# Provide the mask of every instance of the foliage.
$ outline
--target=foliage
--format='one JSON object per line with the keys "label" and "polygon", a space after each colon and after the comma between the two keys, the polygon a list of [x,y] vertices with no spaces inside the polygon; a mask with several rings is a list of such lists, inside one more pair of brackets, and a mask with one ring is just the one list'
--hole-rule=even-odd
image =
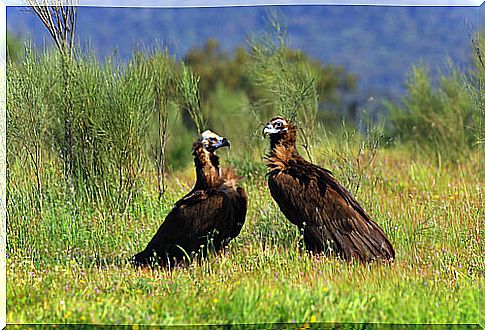
{"label": "foliage", "polygon": [[218,41],[214,39],[208,39],[202,48],[195,47],[189,50],[184,58],[184,62],[201,78],[200,88],[200,92],[204,99],[208,99],[212,91],[214,91],[218,85],[222,84],[227,88],[233,90],[243,90],[246,94],[251,95],[255,91],[252,91],[247,81],[246,66],[250,59],[247,51],[241,47],[236,48],[232,55],[223,51]]}
{"label": "foliage", "polygon": [[[188,70],[162,54],[145,55],[136,51],[132,60],[126,67],[122,65],[116,66],[109,61],[102,65],[92,56],[79,54],[69,69],[69,84],[71,123],[71,138],[74,184],[75,191],[102,205],[110,205],[109,209],[126,210],[132,198],[141,175],[150,159],[159,170],[167,165],[160,163],[161,149],[165,149],[168,140],[185,141],[181,137],[191,136],[190,132],[182,133],[176,137],[170,136],[169,130],[177,125],[179,108],[187,105],[186,99],[194,92],[194,85],[184,94],[179,91],[184,88],[186,76],[179,73]],[[62,78],[65,61],[62,56],[52,53],[37,54],[30,49],[24,60],[8,70],[8,104],[10,160],[22,159],[26,150],[39,178],[42,174],[41,156],[46,153],[57,158],[59,162],[65,164],[65,134],[64,111],[66,103],[65,86]],[[175,159],[180,150],[175,142],[173,147],[167,147],[168,156],[174,166],[187,165],[186,155],[182,164]],[[165,120],[152,120],[162,114]]]}
{"label": "foliage", "polygon": [[77,16],[77,7],[74,2],[58,2],[51,6],[47,1],[28,0],[30,7],[40,20],[49,33],[55,43],[57,50],[60,55],[60,78],[62,82],[62,88],[63,102],[60,103],[59,109],[63,109],[59,117],[63,122],[63,139],[59,140],[62,144],[61,148],[64,167],[64,173],[67,183],[73,191],[74,187],[73,182],[76,169],[75,160],[73,129],[72,127],[74,120],[75,113],[73,113],[73,96],[71,84],[73,76],[74,54],[74,44]]}
{"label": "foliage", "polygon": [[268,13],[267,22],[268,26],[266,30],[255,35],[249,41],[253,63],[250,69],[249,76],[251,84],[260,92],[254,103],[255,110],[262,123],[275,115],[280,115],[298,124],[302,123],[300,132],[302,145],[310,158],[310,143],[315,140],[314,128],[318,107],[318,98],[317,87],[319,83],[319,77],[316,71],[307,63],[293,60],[287,56],[287,31],[274,14]]}
{"label": "foliage", "polygon": [[[244,91],[248,98],[252,100],[257,97],[259,91],[250,84],[248,72],[252,62],[252,56],[251,51],[241,46],[237,47],[232,53],[224,52],[220,44],[216,39],[208,39],[202,48],[195,47],[190,49],[184,58],[184,62],[199,75],[201,79],[200,90],[205,99],[209,98],[211,93],[216,90],[218,85],[223,85],[230,90],[239,91]],[[284,56],[292,63],[306,63],[316,71],[319,75],[318,93],[321,101],[338,104],[340,100],[341,93],[352,90],[355,86],[356,82],[356,78],[350,74],[342,67],[338,67],[330,65],[324,65],[318,60],[310,57],[300,50],[286,48]]]}
{"label": "foliage", "polygon": [[6,47],[7,59],[10,61],[15,62],[19,60],[23,55],[23,44],[20,38],[15,37],[13,34],[7,32],[6,37]]}
{"label": "foliage", "polygon": [[[214,103],[217,103],[217,93],[223,89],[229,93],[245,98],[252,103],[262,102],[262,98],[270,96],[264,94],[255,79],[255,74],[259,74],[262,78],[271,71],[270,67],[264,69],[258,64],[261,60],[260,48],[255,44],[263,40],[254,40],[249,42],[249,51],[242,47],[236,48],[232,56],[222,50],[218,41],[210,38],[202,48],[193,48],[186,55],[184,61],[201,77],[200,92],[208,112],[214,113],[213,117],[226,115],[222,109],[214,109]],[[312,59],[299,50],[290,49],[284,44],[274,44],[266,47],[279,48],[278,57],[286,63],[286,69],[291,68],[287,75],[297,72],[307,72],[312,71],[315,79],[315,84],[314,88],[322,105],[338,107],[340,111],[344,111],[341,101],[342,94],[353,89],[355,85],[355,77],[349,74],[342,68],[329,65],[322,65],[318,60]],[[209,118],[209,125],[214,124]],[[272,112],[269,108],[264,112]],[[287,91],[291,93],[295,91]]]}
{"label": "foliage", "polygon": [[198,134],[201,134],[206,125],[203,118],[201,110],[199,90],[199,77],[195,74],[191,72],[189,68],[184,65],[183,64],[178,72],[177,82],[178,81],[176,97],[181,105],[185,123],[189,122],[188,126],[195,126]]}
{"label": "foliage", "polygon": [[477,106],[471,101],[470,97],[462,83],[463,75],[450,65],[450,75],[440,74],[437,88],[433,87],[428,68],[414,66],[406,82],[407,94],[401,98],[401,105],[388,103],[393,132],[391,134],[398,136],[402,142],[409,142],[413,144],[417,152],[426,153],[443,160],[458,160],[467,155],[468,151],[477,142],[474,134],[479,128],[477,119],[484,116],[479,111]]}
{"label": "foliage", "polygon": [[36,216],[40,218],[42,214],[43,191],[42,186],[44,171],[44,163],[43,158],[45,151],[45,146],[49,144],[50,133],[53,129],[52,108],[47,100],[55,98],[55,92],[53,87],[56,83],[56,76],[50,74],[53,62],[46,65],[39,65],[39,60],[28,50],[22,65],[11,65],[7,75],[7,139],[9,147],[7,151],[7,161],[9,165],[16,161],[18,156],[18,161],[25,164],[35,178],[33,192],[29,193],[34,202],[31,209],[36,210]]}
{"label": "foliage", "polygon": [[[447,64],[442,55],[447,53],[460,68],[469,64],[469,57],[466,51],[468,30],[464,20],[469,19],[475,27],[484,27],[483,8],[471,7],[438,7],[428,8],[420,6],[367,6],[295,5],[291,6],[278,6],[277,11],[285,15],[291,38],[291,48],[301,48],[306,53],[326,64],[337,63],[344,66],[347,71],[358,77],[359,86],[363,93],[370,88],[375,98],[378,91],[393,89],[397,94],[401,92],[402,78],[411,65],[419,59],[438,68]],[[210,38],[215,38],[229,54],[244,42],[247,34],[265,27],[261,18],[270,6],[244,6],[209,8],[143,8],[89,7],[81,6],[78,10],[81,20],[77,34],[81,40],[89,40],[101,58],[111,55],[115,48],[125,62],[130,60],[134,42],[151,46],[154,40],[162,40],[181,58],[195,45],[201,46]],[[8,6],[7,11],[8,31],[15,32],[25,28],[26,35],[31,35],[36,44],[40,45],[50,36],[34,22],[37,18],[26,14],[22,8]],[[207,79],[202,76],[201,84]],[[140,25],[140,14],[143,18]]]}
{"label": "foliage", "polygon": [[[319,125],[318,130],[318,136],[319,146],[316,152],[321,153],[324,157],[325,162],[322,166],[337,169],[336,174],[339,180],[352,194],[356,195],[361,187],[365,184],[372,187],[372,183],[379,174],[380,168],[376,166],[378,153],[379,149],[389,144],[389,140],[384,135],[384,125],[381,123],[375,124],[368,118],[366,124],[365,131],[360,132],[354,128],[350,127],[343,121],[341,128],[336,134],[328,131],[323,125]],[[367,171],[371,168],[375,170],[370,173]]]}
{"label": "foliage", "polygon": [[[474,139],[482,149],[485,142],[485,136],[483,128],[483,121],[485,117],[485,55],[484,51],[485,47],[485,38],[480,39],[478,33],[476,37],[471,39],[472,49],[472,56],[474,65],[474,69],[469,72],[469,74],[464,77],[463,82],[465,88],[477,110],[474,117],[475,125],[471,128],[475,137]],[[480,32],[483,36],[485,34],[485,30]]]}
{"label": "foliage", "polygon": [[200,78],[200,92],[203,112],[207,122],[207,126],[217,131],[230,132],[236,136],[243,137],[235,141],[236,153],[241,154],[240,150],[248,143],[260,144],[260,139],[255,139],[255,135],[260,136],[260,123],[264,122],[277,113],[296,119],[297,112],[302,127],[303,147],[310,153],[310,141],[314,140],[314,123],[318,116],[320,106],[331,103],[335,105],[340,103],[341,93],[352,89],[356,79],[340,68],[322,64],[318,61],[310,58],[302,52],[288,48],[287,33],[281,27],[278,17],[270,13],[268,16],[266,29],[248,39],[248,50],[239,46],[232,55],[223,51],[215,39],[208,40],[203,48],[192,48],[183,60]]}

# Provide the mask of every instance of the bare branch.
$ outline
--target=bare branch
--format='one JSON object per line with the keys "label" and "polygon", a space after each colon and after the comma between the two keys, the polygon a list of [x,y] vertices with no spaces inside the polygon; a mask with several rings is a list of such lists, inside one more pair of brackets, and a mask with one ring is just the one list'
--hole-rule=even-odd
{"label": "bare branch", "polygon": [[55,5],[52,5],[48,0],[27,0],[33,10],[47,29],[54,41],[61,54],[71,56],[73,55],[74,40],[77,8],[75,6],[76,0],[57,1]]}
{"label": "bare branch", "polygon": [[482,67],[485,69],[485,65],[482,56],[482,52],[477,41],[472,38],[471,40],[472,46],[473,46],[478,60]]}

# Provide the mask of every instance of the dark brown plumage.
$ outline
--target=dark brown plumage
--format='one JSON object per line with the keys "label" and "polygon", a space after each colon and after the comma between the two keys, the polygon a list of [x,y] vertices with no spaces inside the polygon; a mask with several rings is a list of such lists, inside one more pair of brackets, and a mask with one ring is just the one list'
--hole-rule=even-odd
{"label": "dark brown plumage", "polygon": [[133,257],[133,263],[138,266],[157,264],[164,267],[175,265],[187,257],[191,258],[193,254],[205,255],[209,252],[219,251],[238,235],[244,223],[247,209],[247,198],[244,189],[237,186],[238,177],[232,169],[221,171],[219,167],[219,159],[215,152],[218,148],[229,145],[227,140],[210,131],[205,131],[201,136],[200,140],[194,143],[192,151],[194,158],[197,179],[193,189],[176,203],[144,251],[137,254]]}
{"label": "dark brown plumage", "polygon": [[334,254],[346,260],[370,261],[375,260],[392,260],[395,256],[394,249],[383,231],[367,214],[354,198],[332,175],[329,171],[305,160],[298,152],[296,148],[296,128],[293,124],[282,117],[275,117],[263,128],[263,134],[270,136],[270,151],[266,158],[268,170],[268,183],[271,194],[285,216],[303,231],[304,242],[308,251],[315,253]]}

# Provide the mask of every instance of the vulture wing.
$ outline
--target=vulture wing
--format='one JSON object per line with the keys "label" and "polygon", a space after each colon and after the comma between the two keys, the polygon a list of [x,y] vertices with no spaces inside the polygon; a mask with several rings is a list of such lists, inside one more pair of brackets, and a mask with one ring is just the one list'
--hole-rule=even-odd
{"label": "vulture wing", "polygon": [[243,225],[244,225],[247,211],[247,206],[248,202],[246,193],[244,189],[239,186],[232,195],[232,200],[231,202],[234,206],[235,214],[234,218],[235,222],[235,227],[233,224],[232,230],[229,235],[230,238],[233,238],[239,235]]}
{"label": "vulture wing", "polygon": [[304,230],[304,239],[307,249],[316,253],[330,251],[347,260],[354,259],[365,261],[376,259],[383,259],[388,260],[394,257],[394,251],[388,239],[380,227],[372,221],[352,195],[331,176],[330,172],[310,163],[304,163],[297,166],[291,166],[282,171],[274,171],[269,173],[269,187],[272,195],[282,211],[289,220]]}
{"label": "vulture wing", "polygon": [[238,222],[244,222],[246,209],[243,210],[242,220],[236,215],[240,215],[241,202],[225,191],[211,189],[207,190],[197,190],[190,193],[182,199],[178,201],[170,212],[145,250],[135,256],[134,261],[141,264],[148,264],[155,253],[160,260],[174,259],[181,260],[187,254],[200,249],[202,245],[206,247],[212,244],[216,250],[229,241],[228,237],[233,238],[232,234],[241,230],[237,230]]}

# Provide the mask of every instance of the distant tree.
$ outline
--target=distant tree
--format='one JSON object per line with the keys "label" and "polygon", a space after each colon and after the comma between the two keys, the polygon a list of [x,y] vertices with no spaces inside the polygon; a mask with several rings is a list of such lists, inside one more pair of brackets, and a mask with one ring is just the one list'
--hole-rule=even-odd
{"label": "distant tree", "polygon": [[202,48],[192,48],[184,58],[184,62],[188,64],[200,78],[200,90],[202,97],[206,98],[216,89],[216,85],[221,82],[227,87],[234,90],[243,90],[248,91],[248,87],[246,75],[246,66],[250,58],[245,49],[238,47],[234,52],[233,56],[222,50],[218,41],[214,39],[209,39]]}
{"label": "distant tree", "polygon": [[[233,53],[226,52],[221,47],[218,41],[210,38],[202,48],[192,48],[187,54],[184,59],[185,63],[200,77],[200,93],[203,100],[208,100],[215,91],[218,84],[222,84],[226,88],[235,91],[242,91],[246,94],[250,101],[254,101],[260,97],[260,91],[251,84],[249,80],[249,69],[252,65],[253,57],[251,52],[242,47],[236,48]],[[308,57],[303,51],[287,48],[283,49],[283,56],[288,64],[297,66],[300,65],[309,67],[318,74],[318,83],[317,90],[319,100],[324,103],[340,104],[342,93],[355,89],[356,83],[356,77],[350,74],[342,67],[337,67],[330,65],[324,65],[318,60]]]}
{"label": "distant tree", "polygon": [[303,63],[309,65],[314,71],[318,72],[319,79],[317,89],[320,101],[335,103],[340,103],[340,97],[339,92],[346,92],[354,89],[356,85],[356,77],[346,72],[345,68],[340,66],[336,67],[331,65],[323,65],[320,60],[309,58],[303,51],[299,50],[285,49],[286,57],[289,63],[292,63],[296,65]]}

